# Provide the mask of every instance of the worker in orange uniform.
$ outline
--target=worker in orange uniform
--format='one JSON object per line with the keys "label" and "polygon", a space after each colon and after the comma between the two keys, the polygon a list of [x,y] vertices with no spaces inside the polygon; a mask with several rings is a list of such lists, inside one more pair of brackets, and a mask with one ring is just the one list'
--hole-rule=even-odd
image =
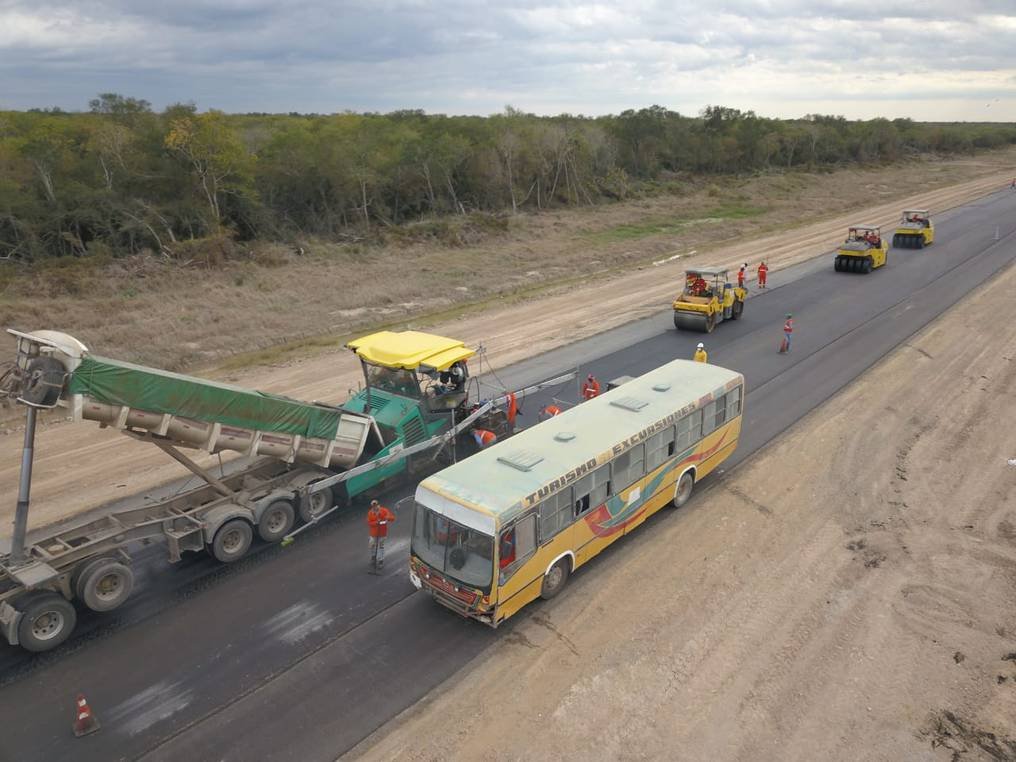
{"label": "worker in orange uniform", "polygon": [[493,431],[477,428],[472,430],[472,434],[475,442],[480,449],[485,449],[495,442],[497,438]]}
{"label": "worker in orange uniform", "polygon": [[591,374],[589,374],[582,387],[582,397],[586,400],[592,399],[598,396],[601,390],[601,386],[595,377]]}
{"label": "worker in orange uniform", "polygon": [[541,410],[540,419],[542,420],[560,415],[562,411],[561,411],[560,407],[554,404],[549,404]]}
{"label": "worker in orange uniform", "polygon": [[745,286],[746,271],[747,263],[744,264],[739,270],[737,274],[737,282],[739,288],[744,288]]}
{"label": "worker in orange uniform", "polygon": [[700,342],[697,346],[696,350],[692,359],[696,362],[707,363],[708,361],[708,355],[705,349],[704,344]]}
{"label": "worker in orange uniform", "polygon": [[768,267],[763,260],[757,269],[758,285],[759,288],[766,288],[767,275],[768,271]]}
{"label": "worker in orange uniform", "polygon": [[388,533],[388,526],[395,521],[396,517],[387,507],[383,506],[376,500],[372,500],[367,515],[367,521],[370,533],[369,546],[372,572],[379,572],[383,566],[385,540]]}

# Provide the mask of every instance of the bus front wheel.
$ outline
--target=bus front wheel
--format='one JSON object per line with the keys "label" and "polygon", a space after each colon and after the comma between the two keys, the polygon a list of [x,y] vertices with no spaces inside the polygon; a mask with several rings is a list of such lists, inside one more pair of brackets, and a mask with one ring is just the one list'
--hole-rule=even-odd
{"label": "bus front wheel", "polygon": [[675,508],[680,508],[687,503],[693,492],[695,479],[692,471],[686,471],[679,480],[675,491],[675,495],[672,502]]}
{"label": "bus front wheel", "polygon": [[545,575],[541,589],[541,597],[548,600],[559,594],[564,587],[570,575],[570,566],[569,559],[565,557],[556,562]]}

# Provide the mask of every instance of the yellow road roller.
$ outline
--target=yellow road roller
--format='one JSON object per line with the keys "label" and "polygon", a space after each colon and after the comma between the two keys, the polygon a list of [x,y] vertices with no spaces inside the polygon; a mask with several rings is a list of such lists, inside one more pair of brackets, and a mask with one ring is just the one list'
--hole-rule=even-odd
{"label": "yellow road roller", "polygon": [[901,221],[895,230],[892,242],[893,248],[912,248],[921,249],[934,243],[934,226],[927,210],[904,210],[901,217]]}
{"label": "yellow road roller", "polygon": [[836,254],[834,265],[834,269],[839,272],[867,273],[886,264],[889,246],[887,241],[882,238],[879,226],[863,225],[854,225],[848,229],[847,239],[839,247]]}
{"label": "yellow road roller", "polygon": [[747,293],[746,289],[733,286],[728,280],[728,270],[723,268],[702,268],[695,270],[686,270],[685,275],[685,284],[681,294],[673,302],[675,328],[682,330],[689,330],[710,333],[718,323],[730,319],[736,320],[741,318]]}

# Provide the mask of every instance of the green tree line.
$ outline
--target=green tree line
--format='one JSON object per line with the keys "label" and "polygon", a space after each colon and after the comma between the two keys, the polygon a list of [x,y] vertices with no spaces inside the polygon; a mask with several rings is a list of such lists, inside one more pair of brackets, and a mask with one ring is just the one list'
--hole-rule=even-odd
{"label": "green tree line", "polygon": [[0,112],[0,259],[23,260],[104,252],[121,254],[150,250],[171,253],[178,242],[224,233],[242,239],[288,239],[301,235],[341,238],[432,216],[531,211],[623,199],[677,173],[738,174],[775,169],[820,168],[890,162],[921,153],[960,154],[1016,143],[1016,126],[1000,124],[939,124],[897,120],[848,121],[844,117],[811,115],[799,120],[770,119],[727,107],[709,107],[693,118],[656,106],[595,118],[567,115],[540,117],[511,108],[490,117],[430,115],[417,111],[370,114],[302,115],[198,113],[193,105],[174,105],[157,114],[146,101],[107,92],[90,102],[89,112],[46,110]]}

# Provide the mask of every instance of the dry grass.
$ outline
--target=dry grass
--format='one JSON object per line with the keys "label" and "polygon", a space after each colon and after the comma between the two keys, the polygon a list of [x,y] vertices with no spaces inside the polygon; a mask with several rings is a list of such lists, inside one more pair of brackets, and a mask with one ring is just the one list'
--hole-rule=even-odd
{"label": "dry grass", "polygon": [[101,354],[174,369],[228,365],[273,362],[288,353],[310,351],[372,326],[393,325],[525,295],[594,271],[610,272],[634,268],[666,254],[706,249],[742,237],[781,230],[918,190],[943,187],[988,174],[1016,155],[1016,150],[960,160],[926,160],[888,168],[817,173],[770,174],[747,179],[677,178],[659,195],[624,203],[532,215],[428,221],[392,233],[386,246],[308,241],[290,245],[264,243],[229,248],[182,247],[175,262],[149,256],[60,262],[33,271],[0,273],[0,324],[25,329],[52,328],[72,333]]}

